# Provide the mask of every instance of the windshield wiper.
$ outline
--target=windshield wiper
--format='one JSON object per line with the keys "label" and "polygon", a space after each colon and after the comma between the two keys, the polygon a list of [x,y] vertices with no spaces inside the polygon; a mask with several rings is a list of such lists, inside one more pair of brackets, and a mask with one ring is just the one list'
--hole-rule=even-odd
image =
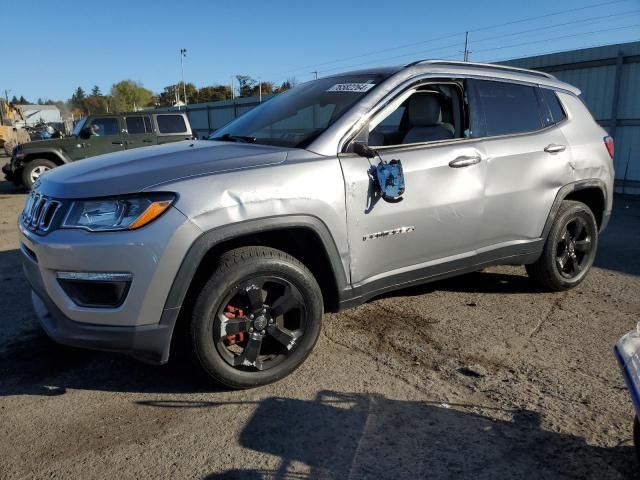
{"label": "windshield wiper", "polygon": [[257,139],[255,138],[257,137],[238,135],[234,135],[226,133],[219,137],[214,137],[210,139],[212,140],[225,141],[229,141],[247,143],[255,143]]}

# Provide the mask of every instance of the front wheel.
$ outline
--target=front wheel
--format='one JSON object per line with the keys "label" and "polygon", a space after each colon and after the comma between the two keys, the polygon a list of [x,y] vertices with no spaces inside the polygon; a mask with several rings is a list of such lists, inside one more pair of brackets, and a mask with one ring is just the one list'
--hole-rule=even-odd
{"label": "front wheel", "polygon": [[228,387],[240,389],[258,386],[276,381],[288,375],[301,365],[313,349],[320,333],[323,310],[322,293],[313,275],[301,262],[279,250],[263,247],[244,247],[227,252],[220,257],[217,268],[197,298],[189,328],[190,347],[196,361],[209,376]]}
{"label": "front wheel", "polygon": [[538,284],[552,291],[559,291],[569,289],[574,287],[584,280],[595,259],[598,242],[598,228],[594,215],[587,205],[576,201],[563,201],[558,211],[547,238],[540,258],[534,263],[526,266],[528,275]]}
{"label": "front wheel", "polygon": [[33,159],[26,164],[23,169],[22,179],[24,184],[28,189],[32,188],[34,183],[39,179],[41,175],[50,170],[56,167],[55,163],[49,160],[45,159]]}

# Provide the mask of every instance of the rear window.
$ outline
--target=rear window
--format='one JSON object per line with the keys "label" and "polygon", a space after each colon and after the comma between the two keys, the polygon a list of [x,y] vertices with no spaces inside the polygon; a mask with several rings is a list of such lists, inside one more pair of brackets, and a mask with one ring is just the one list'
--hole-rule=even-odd
{"label": "rear window", "polygon": [[186,124],[182,115],[157,115],[157,121],[159,133],[165,134],[169,134],[186,133],[187,129]]}
{"label": "rear window", "polygon": [[474,80],[473,82],[476,99],[475,106],[481,110],[477,116],[480,125],[473,129],[474,137],[503,135],[534,131],[542,128],[539,103],[536,94],[535,87],[511,83],[481,80]]}
{"label": "rear window", "polygon": [[540,90],[542,102],[544,107],[543,110],[543,118],[545,126],[559,123],[567,117],[555,92],[549,89],[541,88]]}

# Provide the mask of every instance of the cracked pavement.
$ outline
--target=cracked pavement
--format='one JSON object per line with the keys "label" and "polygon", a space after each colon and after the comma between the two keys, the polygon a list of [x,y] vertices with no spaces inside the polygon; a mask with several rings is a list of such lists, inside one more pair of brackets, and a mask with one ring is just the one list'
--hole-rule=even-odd
{"label": "cracked pavement", "polygon": [[181,361],[155,368],[115,354],[79,350],[53,344],[38,328],[20,267],[15,220],[24,200],[24,192],[0,182],[0,410],[0,478],[102,478],[117,475],[119,479],[157,477],[226,479],[301,478],[508,478],[530,476],[549,478],[630,478],[637,469],[631,438],[633,410],[612,353],[612,345],[640,319],[640,198],[617,197],[612,223],[602,238],[597,265],[583,284],[569,292],[551,294],[538,291],[528,280],[522,267],[494,267],[472,274],[390,294],[340,314],[325,315],[323,333],[314,353],[297,372],[277,384],[242,392],[226,391],[201,381]]}

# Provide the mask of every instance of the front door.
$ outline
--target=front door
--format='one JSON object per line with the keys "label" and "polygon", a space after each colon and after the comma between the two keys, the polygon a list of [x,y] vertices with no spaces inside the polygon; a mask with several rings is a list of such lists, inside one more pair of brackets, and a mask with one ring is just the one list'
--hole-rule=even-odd
{"label": "front door", "polygon": [[[403,111],[398,133],[373,129],[369,143],[376,146],[383,161],[400,160],[403,166],[406,189],[401,201],[394,204],[374,196],[374,185],[368,173],[371,166],[379,162],[379,158],[367,159],[351,153],[340,155],[345,182],[348,232],[350,245],[352,282],[356,285],[369,283],[371,288],[390,283],[400,284],[439,273],[442,269],[457,268],[462,264],[474,261],[476,233],[481,226],[484,206],[483,201],[486,172],[485,154],[481,142],[465,139],[462,115],[452,115],[451,108],[461,111],[461,93],[456,88],[429,86],[430,91],[416,92],[398,100]],[[382,124],[388,131],[388,125],[374,118],[370,126]],[[415,95],[432,95],[435,99],[416,99]],[[395,110],[388,115],[399,116]],[[378,143],[372,143],[375,135]],[[452,101],[453,94],[459,96]]]}
{"label": "front door", "polygon": [[83,158],[119,151],[124,149],[124,140],[119,117],[99,117],[91,119],[89,124],[84,127],[91,131],[91,136],[87,139],[79,139],[79,142],[82,146],[82,150]]}

